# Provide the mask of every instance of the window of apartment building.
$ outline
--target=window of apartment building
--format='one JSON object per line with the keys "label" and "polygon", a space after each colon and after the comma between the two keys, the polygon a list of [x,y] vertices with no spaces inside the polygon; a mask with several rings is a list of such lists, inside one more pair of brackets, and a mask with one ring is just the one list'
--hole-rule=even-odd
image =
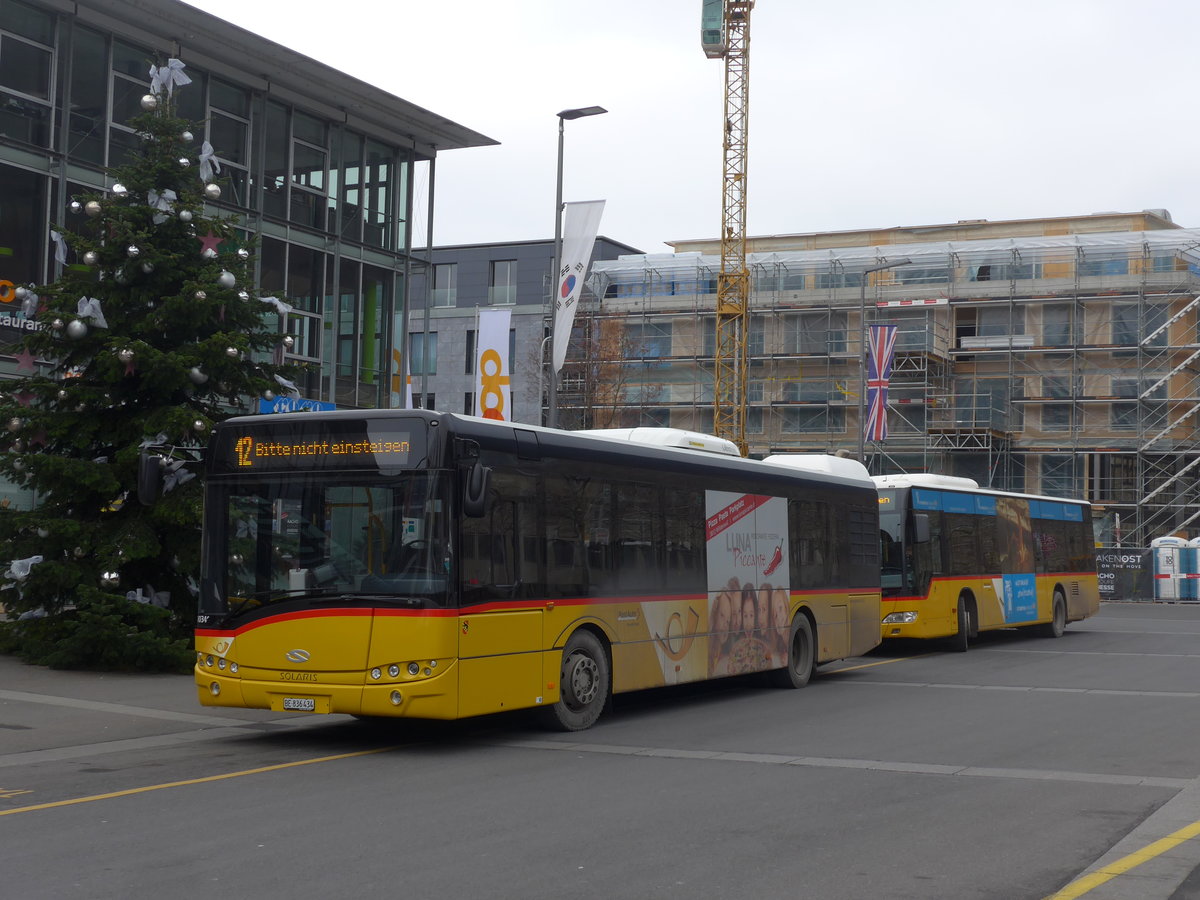
{"label": "window of apartment building", "polygon": [[1027,280],[1041,277],[1041,264],[1021,264],[1008,262],[984,263],[967,268],[968,280],[977,282],[994,281]]}
{"label": "window of apartment building", "polygon": [[292,111],[291,165],[290,169],[291,189],[288,219],[295,223],[319,230],[325,229],[327,205],[326,196],[328,159],[326,125],[323,121],[300,111]]}
{"label": "window of apartment building", "polygon": [[754,434],[763,434],[764,408],[760,406],[746,408],[746,432]]}
{"label": "window of apartment building", "polygon": [[942,283],[946,283],[952,281],[952,270],[946,266],[921,266],[911,265],[899,267],[893,270],[895,282],[899,284],[910,285]]}
{"label": "window of apartment building", "polygon": [[816,289],[860,288],[864,277],[862,272],[827,271],[817,273],[814,280]]}
{"label": "window of apartment building", "polygon": [[922,405],[905,404],[891,407],[887,410],[889,432],[896,434],[919,434],[924,433],[926,424],[926,408]]}
{"label": "window of apartment building", "polygon": [[755,357],[762,357],[766,354],[765,335],[765,323],[766,317],[761,315],[750,315],[749,320],[750,324],[747,347],[747,354],[753,364]]}
{"label": "window of apartment building", "polygon": [[[464,373],[470,375],[475,374],[478,351],[476,343],[477,339],[477,333],[475,329],[467,329],[465,336],[465,360]],[[509,328],[508,367],[509,373],[513,374],[517,369],[516,344],[516,328]],[[539,360],[530,361],[532,365],[545,364]]]}
{"label": "window of apartment building", "polygon": [[1167,344],[1168,330],[1162,327],[1167,317],[1167,307],[1163,304],[1113,303],[1112,308],[1112,343],[1136,348],[1149,335],[1155,336],[1144,344],[1151,347],[1161,347]]}
{"label": "window of apartment building", "polygon": [[846,353],[847,333],[847,316],[845,312],[822,311],[789,315],[784,318],[784,330],[785,352],[804,354]]}
{"label": "window of apartment building", "polygon": [[764,382],[760,380],[752,380],[747,382],[746,391],[746,401],[752,403],[759,403],[763,402],[765,393],[764,386]]}
{"label": "window of apartment building", "polygon": [[880,319],[875,324],[896,326],[896,350],[924,350],[931,349],[935,331],[930,327],[932,320],[928,310],[917,309],[915,310],[889,310],[886,319]]}
{"label": "window of apartment building", "polygon": [[625,327],[626,348],[623,356],[628,359],[662,359],[669,358],[671,354],[672,325],[670,321],[629,322]]}
{"label": "window of apartment building", "polygon": [[1043,375],[1042,380],[1042,396],[1052,398],[1073,398],[1078,392],[1079,385],[1078,379],[1070,375]]}
{"label": "window of apartment building", "polygon": [[788,434],[840,433],[845,431],[845,409],[826,407],[781,408],[781,432]]}
{"label": "window of apartment building", "polygon": [[782,401],[787,402],[815,402],[826,403],[830,401],[832,385],[828,379],[820,378],[801,378],[797,380],[785,382],[782,387]]}
{"label": "window of apartment building", "polygon": [[465,415],[474,415],[475,407],[475,392],[470,391],[463,394],[463,404],[462,413]]}
{"label": "window of apartment building", "polygon": [[455,307],[457,298],[457,263],[447,263],[433,265],[434,280],[433,278],[432,303],[433,307]]}
{"label": "window of apartment building", "polygon": [[327,196],[331,214],[330,228],[336,228],[343,239],[362,242],[367,245],[390,250],[402,239],[397,228],[391,227],[392,203],[395,186],[396,159],[393,149],[348,129],[342,129],[340,135],[334,134],[335,153],[329,168]]}
{"label": "window of apartment building", "polygon": [[413,333],[409,335],[410,345],[410,375],[435,375],[437,366],[437,331],[427,333]]}
{"label": "window of apartment building", "polygon": [[50,138],[53,51],[55,40],[55,20],[53,14],[9,0],[0,4],[0,98],[0,136],[43,147],[49,146]]}
{"label": "window of apartment building", "polygon": [[1041,457],[1041,476],[1040,493],[1050,496],[1069,498],[1081,497],[1081,485],[1079,476],[1076,471],[1075,456],[1068,454],[1046,454]]}
{"label": "window of apartment building", "polygon": [[1124,256],[1117,256],[1098,254],[1090,254],[1076,264],[1079,277],[1120,276],[1128,274],[1128,258]]}
{"label": "window of apartment building", "polygon": [[1046,304],[1041,307],[1042,319],[1042,331],[1041,344],[1045,346],[1073,346],[1079,343],[1078,323],[1074,315],[1075,309],[1073,304],[1065,303],[1057,304]]}
{"label": "window of apartment building", "polygon": [[516,260],[492,260],[489,265],[489,303],[499,305],[515,304],[516,300]]}
{"label": "window of apartment building", "polygon": [[1072,408],[1070,404],[1044,404],[1041,413],[1043,431],[1051,432],[1066,432],[1071,430],[1071,418]]}

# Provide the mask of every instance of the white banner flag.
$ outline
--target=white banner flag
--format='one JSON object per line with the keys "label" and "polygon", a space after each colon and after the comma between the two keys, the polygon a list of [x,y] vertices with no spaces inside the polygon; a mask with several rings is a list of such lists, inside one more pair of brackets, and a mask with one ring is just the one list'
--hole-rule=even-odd
{"label": "white banner flag", "polygon": [[564,363],[577,304],[584,282],[605,201],[600,200],[564,204],[563,223],[563,249],[556,288],[553,351],[553,367],[555,372],[560,371]]}
{"label": "white banner flag", "polygon": [[478,317],[477,342],[475,360],[476,382],[474,415],[486,418],[510,422],[511,394],[509,368],[509,347],[510,311],[506,309],[480,310]]}

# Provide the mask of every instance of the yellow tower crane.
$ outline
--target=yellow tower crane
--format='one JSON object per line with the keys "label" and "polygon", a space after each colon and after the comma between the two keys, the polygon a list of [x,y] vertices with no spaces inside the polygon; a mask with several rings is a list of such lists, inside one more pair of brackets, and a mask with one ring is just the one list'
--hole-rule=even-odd
{"label": "yellow tower crane", "polygon": [[701,36],[705,56],[724,59],[723,181],[721,227],[721,265],[717,283],[714,376],[714,430],[717,435],[735,442],[744,457],[748,449],[746,438],[746,403],[748,370],[749,276],[746,261],[746,193],[749,79],[750,16],[755,0],[703,0]]}

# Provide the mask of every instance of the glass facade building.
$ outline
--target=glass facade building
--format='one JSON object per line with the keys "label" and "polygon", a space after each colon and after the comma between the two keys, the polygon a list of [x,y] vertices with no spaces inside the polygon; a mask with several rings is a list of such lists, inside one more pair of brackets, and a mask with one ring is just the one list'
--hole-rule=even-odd
{"label": "glass facade building", "polygon": [[497,142],[176,0],[0,0],[0,376],[12,375],[23,318],[14,287],[53,281],[58,273],[49,234],[75,195],[111,187],[107,169],[122,163],[138,142],[129,124],[149,88],[149,67],[175,57],[183,61],[192,84],[175,89],[178,115],[193,122],[196,146],[207,140],[214,148],[222,191],[214,210],[237,217],[246,232],[257,239],[257,274],[260,293],[282,299],[294,309],[287,319],[293,361],[310,364],[302,394],[343,407],[395,406],[409,285],[414,265],[410,224],[416,167],[427,166],[431,207],[436,153]]}

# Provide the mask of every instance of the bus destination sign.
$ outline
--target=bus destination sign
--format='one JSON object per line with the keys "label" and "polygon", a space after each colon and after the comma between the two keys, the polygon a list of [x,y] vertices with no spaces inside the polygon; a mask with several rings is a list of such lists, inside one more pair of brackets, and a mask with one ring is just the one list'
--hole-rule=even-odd
{"label": "bus destination sign", "polygon": [[358,421],[344,422],[324,422],[308,419],[304,423],[288,424],[282,427],[223,428],[217,432],[213,464],[216,471],[247,473],[290,470],[294,471],[405,467],[423,456],[422,431],[413,432],[412,423]]}

